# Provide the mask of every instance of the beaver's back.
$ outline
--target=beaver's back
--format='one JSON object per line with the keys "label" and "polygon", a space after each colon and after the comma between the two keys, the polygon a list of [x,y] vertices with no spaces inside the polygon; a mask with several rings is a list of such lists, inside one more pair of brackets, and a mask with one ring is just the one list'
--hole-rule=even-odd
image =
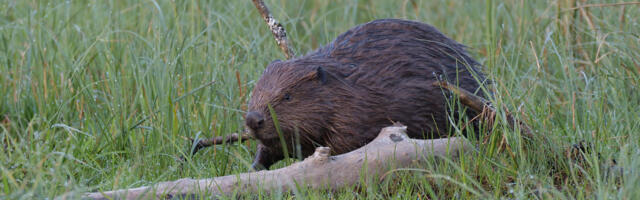
{"label": "beaver's back", "polygon": [[[474,67],[480,65],[467,54],[464,46],[446,36],[430,25],[418,22],[395,19],[386,19],[369,22],[355,27],[337,37],[333,42],[309,55],[312,58],[332,59],[342,64],[337,66],[326,69],[352,85],[369,89],[383,94],[379,101],[388,103],[383,109],[387,116],[375,116],[387,121],[392,120],[407,124],[409,135],[416,137],[435,134],[427,137],[442,137],[448,125],[447,108],[442,90],[432,84],[437,78],[442,78],[472,92],[479,88],[478,80],[484,80],[483,75]],[[378,133],[371,133],[373,138]],[[380,99],[380,94],[375,96]]]}

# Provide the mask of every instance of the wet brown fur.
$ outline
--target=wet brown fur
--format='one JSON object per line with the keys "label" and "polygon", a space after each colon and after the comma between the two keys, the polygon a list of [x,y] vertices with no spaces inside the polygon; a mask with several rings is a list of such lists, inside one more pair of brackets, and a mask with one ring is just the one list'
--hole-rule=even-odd
{"label": "wet brown fur", "polygon": [[376,137],[381,128],[397,122],[407,125],[409,136],[413,138],[433,138],[446,137],[448,133],[450,113],[446,106],[445,91],[431,84],[440,77],[469,91],[478,91],[479,82],[485,79],[480,71],[474,67],[479,64],[467,54],[464,46],[448,38],[432,26],[418,22],[394,19],[382,19],[357,26],[340,35],[331,43],[307,55],[287,61],[275,61],[268,65],[253,91],[248,111],[258,113],[265,118],[263,126],[257,129],[251,128],[253,134],[260,142],[254,165],[267,167],[284,157],[279,137],[269,112],[268,105],[272,106],[275,112],[290,153],[295,156],[295,143],[299,140],[300,154],[304,157],[311,155],[316,146],[330,146],[334,155],[351,151],[366,144]]}

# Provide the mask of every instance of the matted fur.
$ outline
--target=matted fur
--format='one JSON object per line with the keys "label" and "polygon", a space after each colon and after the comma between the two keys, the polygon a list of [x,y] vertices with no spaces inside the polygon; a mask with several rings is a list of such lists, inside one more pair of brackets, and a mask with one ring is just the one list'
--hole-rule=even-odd
{"label": "matted fur", "polygon": [[478,80],[483,81],[485,77],[475,67],[479,64],[467,54],[464,46],[449,38],[430,25],[418,22],[395,19],[383,19],[356,26],[339,36],[331,43],[305,56],[285,61],[275,61],[268,65],[253,91],[247,111],[259,114],[265,121],[260,126],[247,122],[252,133],[260,142],[253,167],[268,167],[284,157],[283,150],[267,105],[273,106],[290,154],[295,155],[295,147],[299,140],[300,154],[304,157],[311,155],[317,146],[329,146],[334,154],[345,153],[360,147],[373,140],[383,127],[399,122],[408,126],[408,135],[413,138],[433,138],[446,137],[449,126],[449,114],[443,91],[431,83],[443,78],[469,91],[477,91],[479,85]]}

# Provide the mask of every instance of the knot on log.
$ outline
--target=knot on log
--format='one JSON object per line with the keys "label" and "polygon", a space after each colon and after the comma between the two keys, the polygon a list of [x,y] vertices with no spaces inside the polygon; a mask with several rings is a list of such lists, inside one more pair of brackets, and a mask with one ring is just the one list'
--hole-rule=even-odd
{"label": "knot on log", "polygon": [[399,123],[395,123],[394,125],[387,127],[383,128],[376,139],[373,140],[383,139],[379,141],[389,141],[389,140],[394,143],[401,142],[401,141],[409,139],[409,138],[406,134],[406,132],[407,126],[403,125]]}
{"label": "knot on log", "polygon": [[403,141],[403,138],[402,137],[395,134],[391,134],[390,137],[390,139],[394,142],[398,142]]}
{"label": "knot on log", "polygon": [[309,159],[313,160],[313,163],[316,164],[321,164],[326,163],[329,158],[330,154],[330,148],[328,147],[317,147],[313,155],[308,158]]}

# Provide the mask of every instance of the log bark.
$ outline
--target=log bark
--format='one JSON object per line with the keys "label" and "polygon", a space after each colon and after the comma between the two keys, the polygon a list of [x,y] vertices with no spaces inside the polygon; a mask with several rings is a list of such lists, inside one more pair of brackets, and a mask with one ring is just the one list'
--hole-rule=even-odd
{"label": "log bark", "polygon": [[269,10],[266,6],[262,0],[252,0],[252,1],[271,31],[278,45],[285,55],[286,59],[290,59],[294,57],[294,54],[289,41],[285,30],[283,26],[272,16]]}
{"label": "log bark", "polygon": [[466,139],[457,137],[431,140],[410,139],[406,134],[406,127],[398,124],[383,129],[377,137],[367,145],[348,153],[334,156],[330,156],[330,149],[326,147],[319,147],[313,155],[300,162],[295,163],[285,168],[267,171],[262,171],[204,179],[183,179],[167,182],[162,182],[152,186],[103,192],[87,193],[83,197],[93,199],[105,199],[174,198],[193,197],[199,194],[205,194],[213,196],[223,196],[239,192],[254,192],[263,191],[267,192],[286,191],[295,189],[296,185],[317,189],[336,189],[352,185],[360,181],[361,176],[374,177],[376,182],[386,172],[391,170],[410,166],[418,162],[423,162],[432,157],[441,157],[455,158],[461,153],[469,150],[473,147]]}

